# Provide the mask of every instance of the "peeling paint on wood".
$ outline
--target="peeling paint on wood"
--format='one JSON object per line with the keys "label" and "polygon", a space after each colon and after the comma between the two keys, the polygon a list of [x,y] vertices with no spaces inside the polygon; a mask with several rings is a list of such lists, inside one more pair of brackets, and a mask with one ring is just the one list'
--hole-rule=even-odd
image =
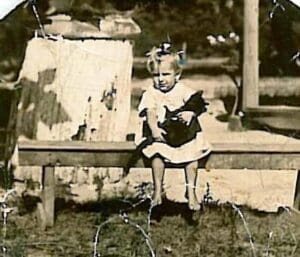
{"label": "peeling paint on wood", "polygon": [[[71,140],[72,136],[76,135],[80,126],[86,125],[84,139],[88,141],[125,141],[130,109],[130,92],[132,61],[132,44],[126,40],[64,40],[52,41],[39,38],[35,38],[29,41],[19,80],[23,90],[18,120],[21,139],[54,140]],[[33,109],[26,113],[26,108],[33,102]]]}

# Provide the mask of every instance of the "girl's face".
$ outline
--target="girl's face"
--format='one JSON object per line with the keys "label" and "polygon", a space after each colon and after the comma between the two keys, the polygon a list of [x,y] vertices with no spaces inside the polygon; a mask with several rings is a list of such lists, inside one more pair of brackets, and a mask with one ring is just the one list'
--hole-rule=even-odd
{"label": "girl's face", "polygon": [[169,60],[160,60],[162,61],[156,65],[158,66],[154,69],[153,74],[153,76],[154,86],[162,92],[167,92],[171,90],[175,85],[176,81],[176,76],[174,68],[171,61]]}

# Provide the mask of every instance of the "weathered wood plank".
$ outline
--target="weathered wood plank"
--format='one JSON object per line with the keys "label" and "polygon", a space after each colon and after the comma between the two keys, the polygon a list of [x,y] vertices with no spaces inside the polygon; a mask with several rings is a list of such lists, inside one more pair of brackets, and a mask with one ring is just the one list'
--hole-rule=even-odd
{"label": "weathered wood plank", "polygon": [[[129,162],[134,158],[136,147],[132,142],[36,142],[19,143],[19,157],[20,165],[37,165],[41,166],[48,165],[73,166],[100,167],[127,167]],[[299,169],[300,165],[300,144],[296,143],[286,144],[232,143],[213,144],[213,150],[208,159],[206,165],[209,168],[246,169]],[[138,162],[137,164],[129,163],[133,166],[143,166],[142,162]]]}
{"label": "weathered wood plank", "polygon": [[73,166],[96,167],[126,167],[129,161],[132,156],[132,152],[122,152],[104,151],[94,152],[90,151],[85,152],[81,151],[42,151],[44,150],[39,151],[35,150],[36,151],[21,151],[19,154],[19,162],[21,166],[42,166],[46,165],[61,166]]}
{"label": "weathered wood plank", "polygon": [[229,169],[265,169],[270,170],[275,169],[273,170],[282,169],[299,169],[300,165],[300,154],[290,153],[246,153],[237,152],[235,153],[212,153],[209,157],[205,167],[209,168],[220,169],[224,168]]}
{"label": "weathered wood plank", "polygon": [[[64,151],[72,150],[77,151],[131,151],[136,149],[135,143],[131,142],[107,142],[103,141],[99,142],[89,141],[90,142],[82,141],[38,141],[32,140],[34,141],[19,141],[19,150],[23,151],[30,150],[36,150],[41,151],[39,150]],[[299,150],[300,148],[300,142],[299,144]]]}
{"label": "weathered wood plank", "polygon": [[[60,151],[55,152],[47,151],[26,151],[20,151],[19,156],[20,166],[41,166],[45,165],[66,166],[102,167],[127,167],[130,161],[133,156],[133,152],[88,152],[70,151],[66,152]],[[246,153],[233,153],[229,154],[223,153],[212,153],[209,157],[205,167],[218,169],[222,168],[231,169],[298,169],[300,166],[300,154],[271,154],[258,153],[254,154]],[[134,167],[144,167],[143,162],[138,162],[132,165]]]}
{"label": "weathered wood plank", "polygon": [[298,142],[290,143],[269,143],[251,142],[237,143],[233,142],[227,143],[214,143],[212,144],[212,148],[213,152],[218,153],[228,153],[232,152],[236,153],[240,152],[241,153],[280,153],[284,154],[293,153],[300,153],[300,140],[298,144]]}
{"label": "weathered wood plank", "polygon": [[[121,151],[130,152],[136,150],[136,145],[132,142],[101,142],[69,141],[20,141],[19,144],[19,151],[32,151],[36,150],[39,151],[43,150],[56,151],[83,151],[87,152],[92,151],[98,152],[96,151]],[[213,152],[245,152],[258,153],[262,152],[273,153],[300,153],[300,141],[298,142],[294,141],[293,143],[265,143],[255,142],[251,143],[247,142],[212,143]]]}
{"label": "weathered wood plank", "polygon": [[295,106],[277,105],[260,105],[262,106],[254,107],[250,107],[246,109],[247,112],[260,113],[268,113],[273,114],[275,115],[280,113],[282,114],[286,114],[297,115],[300,110],[300,108],[299,106]]}
{"label": "weathered wood plank", "polygon": [[43,219],[42,220],[46,223],[41,225],[44,227],[51,227],[54,225],[55,205],[55,167],[53,166],[47,166],[43,167],[43,192],[42,196],[43,212],[41,215],[45,215]]}
{"label": "weathered wood plank", "polygon": [[300,130],[300,107],[284,106],[260,106],[255,108],[248,108],[245,110],[246,114],[246,119],[249,119],[251,121],[257,122],[263,125],[266,125],[277,129],[296,130]]}

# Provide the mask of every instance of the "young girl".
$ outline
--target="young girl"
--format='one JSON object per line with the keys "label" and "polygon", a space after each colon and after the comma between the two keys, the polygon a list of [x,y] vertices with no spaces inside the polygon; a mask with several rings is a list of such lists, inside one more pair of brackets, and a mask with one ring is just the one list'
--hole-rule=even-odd
{"label": "young girl", "polygon": [[206,111],[206,104],[202,97],[202,92],[197,92],[179,82],[182,69],[182,60],[180,52],[176,54],[170,52],[170,44],[164,43],[158,48],[153,48],[149,55],[147,67],[153,78],[153,86],[144,92],[139,107],[139,112],[144,121],[143,124],[143,154],[151,160],[154,187],[153,204],[157,205],[161,204],[162,185],[164,174],[165,162],[184,165],[187,187],[188,203],[190,210],[199,210],[200,206],[197,200],[195,192],[198,164],[198,160],[209,153],[209,144],[204,140],[198,118],[201,114]]}

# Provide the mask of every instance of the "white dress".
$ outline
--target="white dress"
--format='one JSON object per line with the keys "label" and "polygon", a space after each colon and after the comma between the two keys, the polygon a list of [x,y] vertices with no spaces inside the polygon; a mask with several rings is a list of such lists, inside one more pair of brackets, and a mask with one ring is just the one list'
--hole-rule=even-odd
{"label": "white dress", "polygon": [[[144,147],[142,151],[146,157],[150,158],[158,154],[165,159],[165,161],[177,164],[199,160],[209,154],[210,150],[210,144],[205,140],[203,131],[198,131],[193,139],[179,146],[174,147],[164,142],[152,142]],[[138,110],[140,114],[148,109],[155,109],[158,117],[158,122],[163,122],[166,117],[166,106],[171,112],[179,109],[184,106],[187,101],[197,92],[181,83],[177,83],[171,91],[164,93],[153,87],[149,87],[143,94]],[[146,117],[143,117],[143,121],[146,122]],[[141,141],[147,140],[145,136]],[[200,124],[198,118],[197,122]]]}

